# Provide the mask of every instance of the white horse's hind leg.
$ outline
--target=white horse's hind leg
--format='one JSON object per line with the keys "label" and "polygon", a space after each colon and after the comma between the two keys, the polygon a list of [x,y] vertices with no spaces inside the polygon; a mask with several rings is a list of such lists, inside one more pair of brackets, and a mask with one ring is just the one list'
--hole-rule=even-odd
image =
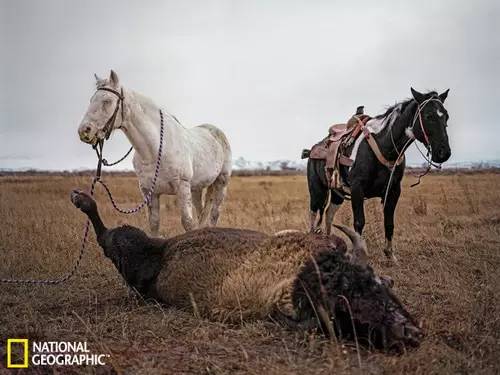
{"label": "white horse's hind leg", "polygon": [[190,231],[196,228],[196,224],[193,218],[193,208],[191,190],[190,182],[186,181],[181,181],[179,184],[178,194],[177,194],[181,211],[181,219],[183,227],[186,231]]}
{"label": "white horse's hind leg", "polygon": [[203,207],[200,219],[200,226],[209,226],[209,217],[214,203],[215,189],[215,181],[213,184],[208,186],[205,197],[205,203]]}
{"label": "white horse's hind leg", "polygon": [[205,197],[205,202],[201,219],[201,225],[215,226],[219,216],[219,209],[225,196],[226,190],[231,173],[232,163],[232,155],[229,143],[223,132],[219,129],[211,125],[206,124],[201,126],[210,131],[216,142],[218,142],[222,149],[223,157],[221,170],[215,180],[207,189]]}
{"label": "white horse's hind leg", "polygon": [[201,220],[203,208],[202,195],[203,190],[201,189],[197,189],[195,190],[191,190],[192,196],[193,205],[194,205],[196,212],[196,216],[198,220],[198,224],[201,224]]}
{"label": "white horse's hind leg", "polygon": [[160,195],[158,194],[154,194],[151,196],[151,200],[148,205],[148,212],[149,220],[151,235],[156,236],[158,235],[159,228],[160,222],[160,218],[159,214],[160,208]]}
{"label": "white horse's hind leg", "polygon": [[213,187],[213,199],[212,206],[210,212],[210,226],[215,226],[218,220],[220,212],[220,207],[225,197],[228,183],[230,178],[225,174],[221,174],[212,185]]}

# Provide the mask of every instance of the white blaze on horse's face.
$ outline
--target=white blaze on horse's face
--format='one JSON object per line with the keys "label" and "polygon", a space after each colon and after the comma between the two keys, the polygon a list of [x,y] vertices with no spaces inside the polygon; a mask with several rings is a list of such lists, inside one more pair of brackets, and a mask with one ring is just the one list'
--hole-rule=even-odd
{"label": "white blaze on horse's face", "polygon": [[436,114],[437,112],[438,117],[441,117],[445,114],[439,110],[441,109],[437,109]]}
{"label": "white blaze on horse's face", "polygon": [[[90,100],[89,106],[79,126],[78,131],[80,140],[86,143],[95,144],[100,140],[104,139],[105,135],[104,128],[107,122],[112,116],[118,101],[118,97],[109,91],[97,90]],[[96,75],[97,83],[96,81],[97,88],[102,87],[109,87],[118,90],[119,88],[117,75],[112,70],[109,79],[99,79]]]}

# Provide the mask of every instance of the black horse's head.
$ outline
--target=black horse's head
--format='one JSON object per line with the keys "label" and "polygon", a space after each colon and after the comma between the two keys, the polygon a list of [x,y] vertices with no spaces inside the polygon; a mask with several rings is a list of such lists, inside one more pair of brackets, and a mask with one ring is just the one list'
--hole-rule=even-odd
{"label": "black horse's head", "polygon": [[441,94],[434,92],[423,94],[411,88],[412,95],[418,105],[418,110],[420,111],[421,121],[417,115],[413,124],[413,131],[415,138],[424,144],[428,149],[430,146],[432,162],[440,163],[447,161],[451,155],[451,151],[447,131],[447,123],[449,116],[447,111],[444,106],[449,90],[447,90]]}

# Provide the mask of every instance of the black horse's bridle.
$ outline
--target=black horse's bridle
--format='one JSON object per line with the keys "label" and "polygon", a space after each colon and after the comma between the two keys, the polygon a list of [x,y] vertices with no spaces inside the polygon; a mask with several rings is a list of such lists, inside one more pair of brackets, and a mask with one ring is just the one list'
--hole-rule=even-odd
{"label": "black horse's bridle", "polygon": [[[431,152],[431,148],[430,139],[426,130],[424,124],[421,113],[426,104],[432,101],[436,101],[443,105],[442,101],[438,98],[432,97],[420,103],[417,102],[417,109],[412,121],[412,125],[406,129],[409,130],[410,134],[409,136],[410,140],[415,140],[415,128],[417,119],[424,138],[422,142],[426,148],[429,154]],[[391,126],[390,133],[391,141],[394,149],[398,155],[405,151],[411,142],[407,142],[401,151],[397,147],[394,140]]]}

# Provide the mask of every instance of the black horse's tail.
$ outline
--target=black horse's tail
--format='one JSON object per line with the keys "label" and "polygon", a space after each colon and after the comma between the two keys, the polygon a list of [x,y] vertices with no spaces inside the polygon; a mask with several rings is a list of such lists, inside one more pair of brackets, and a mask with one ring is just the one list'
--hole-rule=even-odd
{"label": "black horse's tail", "polygon": [[309,158],[311,150],[309,149],[304,149],[302,150],[301,159],[305,159]]}
{"label": "black horse's tail", "polygon": [[319,217],[317,221],[317,227],[320,227],[322,224],[325,211],[330,204],[331,202],[332,197],[331,196],[332,193],[330,189],[329,188],[327,195],[326,201],[324,202],[323,206],[319,211],[318,209]]}

